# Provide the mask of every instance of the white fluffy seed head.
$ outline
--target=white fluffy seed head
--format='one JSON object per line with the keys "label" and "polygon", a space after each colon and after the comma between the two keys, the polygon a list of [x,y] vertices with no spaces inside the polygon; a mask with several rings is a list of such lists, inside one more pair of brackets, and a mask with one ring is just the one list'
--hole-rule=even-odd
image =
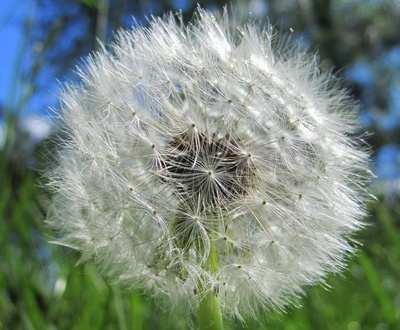
{"label": "white fluffy seed head", "polygon": [[[169,297],[173,303],[184,301],[194,308],[207,289],[216,292],[225,314],[239,316],[256,315],[258,310],[285,307],[302,293],[302,287],[323,281],[327,273],[341,271],[347,254],[354,252],[348,237],[362,226],[364,187],[369,178],[367,167],[368,155],[356,142],[357,118],[354,104],[329,75],[321,73],[316,59],[293,47],[275,48],[271,27],[262,28],[252,23],[233,29],[227,13],[218,18],[200,8],[189,26],[184,26],[179,15],[153,19],[149,27],[120,32],[117,43],[87,58],[87,69],[79,71],[82,83],[67,85],[61,97],[62,117],[68,135],[56,166],[50,173],[50,187],[56,192],[47,222],[60,234],[57,242],[81,251],[84,259],[93,259],[107,277],[136,289],[151,290],[155,295]],[[218,270],[209,271],[205,265],[213,245],[218,253]]]}

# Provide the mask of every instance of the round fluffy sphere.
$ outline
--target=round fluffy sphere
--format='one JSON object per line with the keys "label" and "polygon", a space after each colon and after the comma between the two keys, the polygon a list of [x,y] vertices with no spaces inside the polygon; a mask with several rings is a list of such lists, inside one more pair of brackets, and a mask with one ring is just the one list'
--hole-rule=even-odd
{"label": "round fluffy sphere", "polygon": [[206,292],[214,291],[226,315],[254,315],[258,309],[283,308],[302,293],[302,287],[323,281],[327,273],[341,270],[347,254],[353,252],[349,236],[362,226],[364,186],[368,178],[368,155],[356,143],[357,117],[354,104],[329,75],[320,72],[317,59],[292,46],[278,47],[270,27],[262,28],[251,22],[241,28],[233,25],[226,12],[220,18],[200,9],[189,26],[184,26],[179,15],[152,20],[150,27],[121,32],[115,44],[88,58],[86,68],[79,71],[82,83],[67,85],[61,97],[63,121],[67,136],[56,166],[50,174],[50,186],[56,193],[47,221],[59,234],[57,242],[81,251],[83,260],[92,258],[106,276],[131,288],[149,290],[158,296],[167,296],[174,302],[183,301],[194,308]]}

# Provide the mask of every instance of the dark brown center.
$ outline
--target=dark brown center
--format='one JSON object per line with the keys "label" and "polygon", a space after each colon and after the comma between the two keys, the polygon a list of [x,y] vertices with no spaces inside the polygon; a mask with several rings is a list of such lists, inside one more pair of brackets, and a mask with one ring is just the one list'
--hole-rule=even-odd
{"label": "dark brown center", "polygon": [[191,134],[186,132],[174,138],[168,145],[167,150],[162,167],[162,177],[165,182],[169,183],[182,198],[201,202],[204,208],[224,207],[229,203],[236,200],[242,196],[246,195],[252,184],[253,176],[251,161],[251,154],[243,152],[243,148],[240,148],[240,141],[232,139],[228,136],[220,138],[215,135],[209,135],[197,132]]}

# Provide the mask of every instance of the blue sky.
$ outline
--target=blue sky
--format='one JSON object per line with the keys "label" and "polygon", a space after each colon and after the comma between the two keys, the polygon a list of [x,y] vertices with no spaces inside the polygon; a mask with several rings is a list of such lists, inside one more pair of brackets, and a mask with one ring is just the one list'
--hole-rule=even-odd
{"label": "blue sky", "polygon": [[0,72],[0,103],[2,107],[9,104],[12,91],[11,86],[12,82],[15,77],[15,72],[17,68],[24,42],[24,32],[23,27],[24,19],[32,2],[29,0],[23,0],[11,1],[7,0],[2,2],[2,7],[0,11],[0,61],[1,65]]}
{"label": "blue sky", "polygon": [[[14,109],[14,105],[18,98],[19,91],[16,73],[20,63],[24,58],[24,49],[26,38],[24,26],[27,16],[32,12],[33,6],[32,0],[18,0],[14,1],[8,0],[4,0],[0,12],[0,146],[4,143],[3,138],[5,130],[3,114],[4,109]],[[32,141],[38,141],[49,132],[50,128],[48,122],[43,116],[39,117],[29,113],[20,124],[30,134]]]}
{"label": "blue sky", "polygon": [[[33,0],[2,0],[0,12],[0,146],[4,129],[4,123],[2,123],[2,112],[5,108],[14,109],[14,102],[20,98],[18,94],[22,89],[16,83],[16,73],[21,60],[29,60],[29,54],[23,52],[26,38],[24,24],[29,15],[34,14],[35,4]],[[22,125],[30,132],[33,139],[37,136],[39,138],[49,130],[48,124],[43,121],[48,106],[55,102],[56,96],[54,92],[33,96],[33,107],[29,107],[31,110],[37,106],[32,112],[24,114],[24,121]],[[366,111],[361,119],[362,123],[367,126],[375,120],[380,128],[384,131],[393,129],[392,125],[398,125],[400,118],[400,99],[398,91],[400,81],[398,79],[392,87],[389,112],[379,112],[379,118],[371,118],[371,111]],[[377,158],[378,162],[377,171],[380,177],[391,177],[399,174],[398,169],[400,151],[396,147],[390,146],[381,150]],[[375,79],[372,73],[371,63],[366,63],[361,60],[347,68],[347,79],[356,80],[362,85],[365,93],[370,93]],[[388,54],[384,54],[381,59],[382,65],[390,65],[394,72],[399,69],[399,61],[400,47],[396,47]],[[187,1],[181,0],[175,0],[176,7],[183,7]],[[56,80],[49,71],[50,78]],[[43,119],[38,120],[38,114]],[[386,166],[389,164],[397,166]],[[379,62],[379,58],[375,60]]]}

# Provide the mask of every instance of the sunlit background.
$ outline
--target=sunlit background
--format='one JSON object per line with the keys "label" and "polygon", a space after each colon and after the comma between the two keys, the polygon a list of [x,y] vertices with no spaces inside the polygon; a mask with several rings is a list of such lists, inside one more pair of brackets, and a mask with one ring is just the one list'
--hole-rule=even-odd
{"label": "sunlit background", "polygon": [[[71,250],[50,244],[52,234],[44,222],[50,195],[36,183],[48,160],[55,133],[53,125],[57,111],[59,88],[64,81],[76,79],[74,68],[88,53],[113,40],[113,33],[120,28],[147,23],[147,17],[161,15],[168,11],[182,11],[185,20],[189,22],[197,2],[189,0],[135,0],[2,0],[0,8],[0,271],[0,329],[188,329],[187,316],[177,311],[164,311],[151,297],[151,293],[134,292],[105,283],[90,264],[85,266],[75,264],[80,257]],[[284,314],[266,314],[263,326],[251,321],[242,324],[236,320],[228,320],[226,329],[400,329],[400,49],[400,0],[253,0],[229,2],[240,10],[244,21],[250,19],[270,23],[285,36],[295,40],[311,51],[319,51],[322,68],[342,78],[343,84],[359,102],[363,137],[371,149],[375,178],[370,189],[377,198],[369,203],[370,217],[364,220],[369,225],[356,238],[361,244],[359,253],[352,259],[343,275],[328,277],[326,287],[307,288],[307,295],[300,306],[293,307]],[[201,5],[210,10],[220,11],[227,1],[200,1]]]}

